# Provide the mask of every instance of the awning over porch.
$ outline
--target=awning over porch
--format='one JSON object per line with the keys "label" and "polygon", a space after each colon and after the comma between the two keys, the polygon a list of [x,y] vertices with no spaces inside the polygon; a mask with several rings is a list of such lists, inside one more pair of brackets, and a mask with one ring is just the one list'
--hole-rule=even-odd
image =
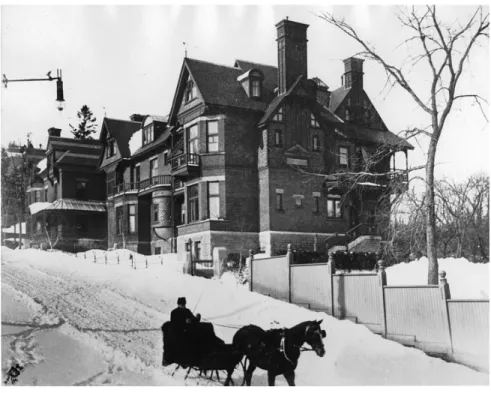
{"label": "awning over porch", "polygon": [[52,203],[49,203],[45,206],[37,210],[35,214],[42,211],[77,211],[100,212],[106,212],[106,206],[105,202],[99,201],[83,201],[72,199],[59,199]]}

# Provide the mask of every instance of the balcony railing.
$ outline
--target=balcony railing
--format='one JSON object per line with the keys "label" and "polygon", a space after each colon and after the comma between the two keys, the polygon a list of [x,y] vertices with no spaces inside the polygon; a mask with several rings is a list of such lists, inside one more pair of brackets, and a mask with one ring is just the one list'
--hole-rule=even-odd
{"label": "balcony railing", "polygon": [[129,192],[133,191],[135,192],[139,192],[154,186],[161,185],[172,185],[172,176],[168,175],[157,175],[159,176],[154,176],[148,179],[143,180],[139,182],[122,183],[112,186],[112,194],[110,185],[108,185],[108,196],[119,194],[125,192]]}
{"label": "balcony railing", "polygon": [[186,153],[172,158],[171,161],[171,167],[173,171],[177,170],[184,167],[188,165],[192,165],[197,166],[199,163],[199,155],[194,153]]}

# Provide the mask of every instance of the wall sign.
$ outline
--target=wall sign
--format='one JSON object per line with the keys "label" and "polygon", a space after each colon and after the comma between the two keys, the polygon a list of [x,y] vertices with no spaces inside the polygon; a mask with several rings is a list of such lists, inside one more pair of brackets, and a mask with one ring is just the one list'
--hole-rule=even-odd
{"label": "wall sign", "polygon": [[306,166],[308,165],[307,161],[308,160],[304,159],[286,158],[286,163],[291,165]]}

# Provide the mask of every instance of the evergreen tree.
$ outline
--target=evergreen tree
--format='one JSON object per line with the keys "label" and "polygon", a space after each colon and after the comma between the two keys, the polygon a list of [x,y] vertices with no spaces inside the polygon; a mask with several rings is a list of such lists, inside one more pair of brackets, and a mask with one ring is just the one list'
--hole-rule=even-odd
{"label": "evergreen tree", "polygon": [[90,109],[87,105],[83,105],[81,109],[77,114],[77,117],[81,120],[77,128],[76,128],[70,124],[72,134],[74,135],[75,139],[92,139],[91,134],[95,133],[97,126],[95,122],[97,120]]}

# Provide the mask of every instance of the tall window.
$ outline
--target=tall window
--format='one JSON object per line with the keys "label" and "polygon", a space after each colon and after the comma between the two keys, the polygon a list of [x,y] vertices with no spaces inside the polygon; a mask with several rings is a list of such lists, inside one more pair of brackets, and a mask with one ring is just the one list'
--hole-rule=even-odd
{"label": "tall window", "polygon": [[167,165],[168,163],[168,150],[165,150],[164,153],[164,165]]}
{"label": "tall window", "polygon": [[219,186],[219,182],[208,182],[208,201],[209,219],[218,219],[220,215],[220,209]]}
{"label": "tall window", "polygon": [[346,109],[345,112],[345,119],[346,121],[350,121],[350,113],[348,109]]}
{"label": "tall window", "polygon": [[151,124],[144,128],[143,133],[143,145],[145,145],[153,141],[154,139],[154,128],[153,124]]}
{"label": "tall window", "polygon": [[46,187],[44,190],[44,202],[48,202],[48,190]]}
{"label": "tall window", "polygon": [[54,200],[57,200],[58,198],[58,184],[56,181],[54,184]]}
{"label": "tall window", "polygon": [[254,78],[251,82],[252,92],[251,96],[254,97],[260,97],[261,93],[261,91],[260,87],[261,83],[260,80],[254,80]]}
{"label": "tall window", "polygon": [[310,118],[310,123],[311,127],[315,128],[319,128],[320,126],[313,113],[311,113]]}
{"label": "tall window", "polygon": [[140,167],[139,165],[135,167],[135,173],[134,180],[137,185],[140,181]]}
{"label": "tall window", "polygon": [[128,205],[129,228],[129,233],[135,233],[136,231],[136,205],[134,204],[130,204],[132,205]]}
{"label": "tall window", "polygon": [[194,154],[198,153],[199,147],[198,149],[199,144],[198,133],[198,126],[199,125],[195,124],[188,129],[188,153],[190,153]]}
{"label": "tall window", "polygon": [[76,199],[81,200],[85,200],[87,199],[86,190],[87,186],[87,182],[85,181],[76,181]]}
{"label": "tall window", "polygon": [[195,99],[197,95],[196,92],[196,88],[193,81],[191,80],[189,80],[186,85],[185,97],[185,101],[186,103]]}
{"label": "tall window", "polygon": [[313,150],[315,151],[319,151],[320,149],[320,140],[319,135],[314,135],[313,138]]}
{"label": "tall window", "polygon": [[282,122],[283,122],[284,118],[283,113],[283,107],[280,107],[275,115],[274,114],[273,121]]}
{"label": "tall window", "polygon": [[107,154],[107,158],[112,157],[115,153],[115,140],[113,139],[109,139],[108,141]]}
{"label": "tall window", "polygon": [[313,212],[315,213],[319,213],[320,211],[320,196],[316,195],[314,195],[314,208]]}
{"label": "tall window", "polygon": [[217,152],[219,151],[218,140],[218,122],[216,121],[210,121],[208,122],[207,123],[207,151],[210,152]]}
{"label": "tall window", "polygon": [[78,235],[85,235],[87,234],[88,224],[88,218],[90,218],[86,215],[76,215],[75,220],[76,227]]}
{"label": "tall window", "polygon": [[348,148],[346,147],[339,147],[339,165],[343,167],[348,167]]}
{"label": "tall window", "polygon": [[201,242],[198,241],[194,243],[195,249],[195,258],[198,262],[201,258]]}
{"label": "tall window", "polygon": [[117,227],[116,228],[116,234],[119,235],[123,233],[123,206],[120,206],[116,208],[116,223]]}
{"label": "tall window", "polygon": [[159,220],[159,203],[155,202],[153,204],[153,220],[154,222],[158,222]]}
{"label": "tall window", "polygon": [[188,187],[188,211],[189,211],[188,215],[189,223],[198,221],[199,219],[199,197],[198,184]]}
{"label": "tall window", "polygon": [[279,211],[283,211],[283,194],[279,192],[277,192],[276,195],[276,210]]}
{"label": "tall window", "polygon": [[340,198],[338,198],[328,197],[327,202],[327,207],[328,217],[331,218],[342,218],[342,209],[341,202]]}
{"label": "tall window", "polygon": [[150,177],[152,178],[158,176],[158,160],[159,159],[155,158],[150,161]]}
{"label": "tall window", "polygon": [[282,131],[280,130],[275,130],[274,133],[274,146],[278,147],[282,147],[283,145],[283,140]]}

